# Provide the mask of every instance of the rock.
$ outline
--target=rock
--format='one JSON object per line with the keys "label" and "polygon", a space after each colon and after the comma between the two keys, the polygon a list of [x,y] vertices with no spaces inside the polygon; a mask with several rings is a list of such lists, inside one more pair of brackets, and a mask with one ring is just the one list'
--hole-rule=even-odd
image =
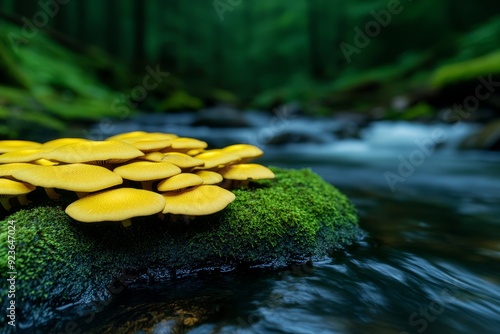
{"label": "rock", "polygon": [[217,128],[229,128],[250,127],[251,125],[244,113],[245,112],[226,106],[221,106],[212,108],[201,110],[197,112],[195,119],[191,125],[194,126],[205,126]]}
{"label": "rock", "polygon": [[372,118],[370,115],[361,113],[343,111],[345,112],[337,112],[334,117],[340,124],[333,130],[329,132],[336,136],[336,138],[341,139],[361,139],[361,131],[366,127],[372,122]]}
{"label": "rock", "polygon": [[279,145],[294,144],[301,143],[299,144],[305,143],[320,144],[325,143],[324,137],[319,133],[310,133],[305,131],[293,129],[288,129],[275,134],[267,140],[266,145],[273,145],[277,146]]}
{"label": "rock", "polygon": [[[180,219],[175,222],[152,219],[135,220],[130,228],[125,228],[119,223],[84,224],[73,221],[65,214],[62,206],[37,206],[14,213],[1,222],[0,241],[7,246],[8,220],[14,220],[16,247],[16,323],[28,327],[34,324],[29,333],[61,331],[67,319],[75,319],[100,309],[125,287],[144,282],[152,284],[214,268],[235,268],[248,265],[269,265],[280,268],[298,260],[313,260],[326,256],[330,251],[356,242],[363,234],[358,225],[355,210],[347,198],[336,189],[309,170],[286,170],[274,168],[276,179],[252,183],[249,188],[234,190],[237,199],[221,212],[211,216],[200,217],[188,223]],[[5,311],[9,302],[7,280],[0,282],[0,304]],[[7,247],[0,247],[0,267],[7,274]]]}
{"label": "rock", "polygon": [[500,119],[495,121],[491,122],[485,126],[477,132],[464,139],[459,146],[460,149],[476,149],[483,150],[500,151]]}

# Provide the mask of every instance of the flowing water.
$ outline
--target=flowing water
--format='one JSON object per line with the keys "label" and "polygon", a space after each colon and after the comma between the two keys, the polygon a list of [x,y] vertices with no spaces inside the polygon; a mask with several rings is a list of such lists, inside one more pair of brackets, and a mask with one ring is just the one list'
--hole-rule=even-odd
{"label": "flowing water", "polygon": [[[500,324],[500,154],[492,152],[464,152],[456,149],[458,142],[478,127],[470,124],[445,125],[437,123],[428,125],[399,122],[376,122],[361,130],[355,139],[338,139],[338,129],[347,125],[337,120],[314,120],[296,117],[272,117],[257,113],[249,116],[253,126],[245,128],[212,129],[188,126],[194,117],[191,113],[165,117],[145,116],[115,125],[115,132],[135,130],[162,131],[200,138],[215,146],[221,146],[236,142],[250,142],[263,148],[266,154],[261,163],[291,168],[309,167],[345,193],[357,207],[362,228],[368,233],[366,240],[350,248],[336,253],[320,262],[298,265],[287,271],[255,270],[242,274],[227,272],[185,279],[155,287],[130,289],[82,328],[88,332],[174,333],[428,333],[499,333]],[[292,144],[281,144],[274,139],[284,135]]]}

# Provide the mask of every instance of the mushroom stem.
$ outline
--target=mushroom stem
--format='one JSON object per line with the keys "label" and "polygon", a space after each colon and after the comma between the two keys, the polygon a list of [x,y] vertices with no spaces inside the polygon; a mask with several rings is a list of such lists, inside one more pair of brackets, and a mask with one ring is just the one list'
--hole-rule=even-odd
{"label": "mushroom stem", "polygon": [[240,181],[240,187],[244,187],[248,186],[250,180],[248,179],[246,180],[244,180]]}
{"label": "mushroom stem", "polygon": [[153,181],[141,181],[142,188],[145,190],[153,191],[152,186]]}
{"label": "mushroom stem", "polygon": [[127,219],[125,220],[124,220],[121,222],[124,227],[128,227],[132,225],[131,219]]}
{"label": "mushroom stem", "polygon": [[225,179],[220,183],[220,187],[227,189],[231,188],[232,180],[226,179]]}
{"label": "mushroom stem", "polygon": [[0,197],[0,202],[5,209],[5,210],[10,211],[11,207],[9,200],[9,198],[7,197]]}
{"label": "mushroom stem", "polygon": [[20,204],[23,205],[28,205],[29,203],[29,202],[25,194],[18,196],[17,198]]}
{"label": "mushroom stem", "polygon": [[76,192],[76,196],[77,194],[78,198],[81,198],[89,194],[87,193],[89,192]]}
{"label": "mushroom stem", "polygon": [[190,215],[182,215],[182,219],[185,224],[188,225],[192,222],[191,221],[195,219],[197,217]]}
{"label": "mushroom stem", "polygon": [[59,198],[61,196],[58,193],[57,194],[53,188],[44,188],[46,193],[48,197],[54,200]]}

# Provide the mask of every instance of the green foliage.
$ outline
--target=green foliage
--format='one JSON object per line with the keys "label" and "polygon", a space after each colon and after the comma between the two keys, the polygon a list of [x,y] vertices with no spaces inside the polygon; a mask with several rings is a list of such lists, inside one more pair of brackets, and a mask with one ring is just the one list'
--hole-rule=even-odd
{"label": "green foliage", "polygon": [[497,48],[500,44],[500,16],[497,15],[484,22],[475,29],[465,34],[458,39],[458,52],[453,58],[454,61],[463,61],[468,59],[475,58],[491,53],[492,48]]}
{"label": "green foliage", "polygon": [[[143,80],[145,67],[158,64],[172,75],[150,93],[140,107],[157,110],[197,109],[215,100],[247,107],[270,108],[277,104],[295,101],[301,103],[306,111],[317,113],[348,108],[365,111],[380,106],[386,106],[393,96],[418,91],[428,91],[471,78],[486,71],[497,71],[495,54],[500,44],[499,2],[485,0],[474,2],[446,0],[437,2],[427,1],[401,1],[396,12],[387,17],[389,1],[383,0],[356,0],[348,2],[340,0],[254,1],[231,2],[223,0],[229,9],[221,13],[215,9],[213,1],[193,0],[188,4],[184,1],[109,1],[90,0],[61,5],[59,14],[48,24],[58,32],[52,35],[74,50],[75,44],[80,45],[79,52],[70,52],[43,35],[42,30],[26,42],[20,28],[5,24],[0,29],[1,36],[13,31],[21,43],[17,54],[8,53],[11,40],[5,39],[0,46],[0,70],[5,86],[27,89],[31,98],[42,106],[41,110],[51,118],[93,120],[113,115],[111,106],[115,91],[103,85],[103,81],[128,93]],[[14,6],[4,6],[7,14],[25,14],[39,10],[38,3],[32,1]],[[125,62],[137,75],[131,76],[115,63]],[[97,46],[115,56],[118,61],[113,61],[91,45]],[[346,55],[340,46],[350,44],[355,53]]]}
{"label": "green foliage", "polygon": [[409,108],[403,113],[402,118],[402,119],[409,120],[413,120],[419,118],[425,117],[429,117],[435,114],[435,112],[434,108],[433,108],[427,104],[422,102]]}
{"label": "green foliage", "polygon": [[500,74],[500,50],[483,56],[443,66],[436,70],[432,78],[432,86],[438,88],[457,83],[475,80],[480,76],[494,74]]}
{"label": "green foliage", "polygon": [[195,109],[199,109],[203,106],[203,102],[198,98],[188,94],[186,91],[180,90],[175,91],[167,98],[162,102],[161,102],[155,107],[159,110],[178,110]]}
{"label": "green foliage", "polygon": [[0,136],[11,137],[17,137],[22,133],[28,133],[33,136],[42,134],[48,130],[54,133],[60,133],[65,129],[64,120],[97,120],[107,116],[115,116],[111,107],[117,93],[112,90],[100,81],[99,75],[103,60],[92,61],[92,56],[75,53],[63,47],[39,32],[31,38],[25,38],[22,28],[4,23],[0,23],[0,71],[8,75],[0,80],[0,120],[5,126],[0,127]]}

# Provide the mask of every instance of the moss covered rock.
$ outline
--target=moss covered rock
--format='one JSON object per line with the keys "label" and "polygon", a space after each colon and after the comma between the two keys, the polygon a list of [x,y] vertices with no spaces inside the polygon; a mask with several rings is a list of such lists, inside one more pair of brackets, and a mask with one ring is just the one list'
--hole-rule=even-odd
{"label": "moss covered rock", "polygon": [[[64,212],[64,205],[37,206],[14,213],[1,222],[0,265],[4,273],[11,271],[7,266],[7,242],[9,221],[14,221],[15,231],[15,241],[16,301],[18,321],[44,322],[58,318],[65,307],[74,303],[87,304],[112,297],[113,291],[132,282],[163,280],[209,268],[237,268],[241,266],[264,265],[284,266],[296,261],[313,259],[327,255],[329,251],[355,242],[361,235],[354,208],[344,195],[309,170],[286,170],[273,168],[277,179],[257,182],[245,189],[234,190],[237,199],[220,213],[190,221],[182,219],[160,221],[152,218],[136,219],[130,228],[124,228],[120,223],[108,222],[93,224],[85,224],[73,221]],[[3,280],[0,286],[1,303],[4,310],[9,301],[7,281]]]}

